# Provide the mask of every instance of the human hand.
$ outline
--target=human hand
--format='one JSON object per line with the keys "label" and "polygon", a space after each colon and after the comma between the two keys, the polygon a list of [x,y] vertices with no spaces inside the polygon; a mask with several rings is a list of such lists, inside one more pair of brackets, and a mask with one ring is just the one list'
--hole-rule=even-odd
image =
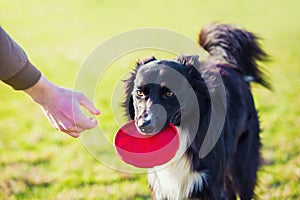
{"label": "human hand", "polygon": [[52,83],[42,76],[41,78],[35,85],[28,89],[24,90],[27,94],[31,96],[33,100],[39,104],[52,125],[57,129],[70,135],[71,136],[76,138],[80,136],[81,132],[96,127],[98,121],[90,117],[86,117],[80,110],[80,106],[84,107],[87,110],[92,114],[99,115],[100,113],[94,106],[92,102],[88,99],[82,93],[68,89],[59,87]]}

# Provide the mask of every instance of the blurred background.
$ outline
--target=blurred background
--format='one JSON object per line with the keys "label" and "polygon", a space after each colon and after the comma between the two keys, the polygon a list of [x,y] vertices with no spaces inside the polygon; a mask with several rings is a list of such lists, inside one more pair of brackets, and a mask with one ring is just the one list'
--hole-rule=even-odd
{"label": "blurred background", "polygon": [[[300,139],[299,135],[300,121],[300,68],[299,64],[300,52],[300,3],[296,0],[237,1],[233,0],[224,1],[218,0],[205,1],[201,0],[164,0],[141,1],[129,0],[74,0],[32,1],[17,0],[13,1],[3,0],[0,4],[0,24],[25,50],[31,60],[51,82],[73,89],[80,67],[93,49],[106,40],[123,32],[142,27],[156,27],[174,30],[196,41],[201,28],[204,24],[215,21],[226,22],[236,24],[258,34],[262,39],[261,44],[272,59],[265,65],[274,88],[272,92],[260,87],[253,86],[256,104],[260,114],[263,131],[261,135],[263,145],[262,154],[264,158],[263,165],[259,173],[259,181],[256,191],[259,199],[300,199]],[[0,199],[151,199],[146,179],[146,174],[130,174],[117,171],[104,166],[88,153],[78,139],[74,139],[52,128],[40,109],[24,93],[14,91],[5,84],[0,83]],[[113,119],[110,110],[111,101],[105,95],[97,94],[100,99],[93,101],[103,114],[97,117],[99,123],[109,129]],[[110,83],[102,87],[112,90]],[[133,66],[136,59],[129,61]]]}

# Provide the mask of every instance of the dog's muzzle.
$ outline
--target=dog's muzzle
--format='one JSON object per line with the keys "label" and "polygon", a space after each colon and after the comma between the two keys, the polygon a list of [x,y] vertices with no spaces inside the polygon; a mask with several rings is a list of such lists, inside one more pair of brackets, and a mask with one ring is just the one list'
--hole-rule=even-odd
{"label": "dog's muzzle", "polygon": [[150,135],[154,135],[159,132],[164,128],[166,124],[167,116],[165,109],[160,105],[153,105],[150,110],[149,110],[143,114],[136,118],[136,126],[141,134]]}
{"label": "dog's muzzle", "polygon": [[152,133],[154,129],[151,125],[151,119],[144,118],[146,119],[142,119],[138,120],[137,125],[138,129],[143,133],[150,134],[148,133]]}

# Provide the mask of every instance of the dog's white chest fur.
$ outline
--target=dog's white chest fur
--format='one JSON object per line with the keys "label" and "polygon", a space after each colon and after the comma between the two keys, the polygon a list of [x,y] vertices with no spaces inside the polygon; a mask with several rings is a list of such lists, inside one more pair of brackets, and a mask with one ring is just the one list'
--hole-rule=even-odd
{"label": "dog's white chest fur", "polygon": [[189,197],[189,194],[195,190],[201,191],[207,175],[205,172],[192,172],[190,163],[188,159],[184,153],[186,149],[187,143],[187,139],[184,134],[180,134],[180,146],[174,159],[177,159],[175,160],[168,161],[172,163],[163,165],[165,166],[158,167],[153,170],[148,172],[148,181],[153,191],[153,194],[156,200],[164,199],[175,200],[180,200]]}

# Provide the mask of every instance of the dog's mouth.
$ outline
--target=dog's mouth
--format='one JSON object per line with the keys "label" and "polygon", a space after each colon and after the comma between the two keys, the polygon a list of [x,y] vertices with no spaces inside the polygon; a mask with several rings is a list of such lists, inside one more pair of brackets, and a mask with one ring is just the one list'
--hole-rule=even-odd
{"label": "dog's mouth", "polygon": [[[154,135],[156,134],[168,126],[168,124],[171,123],[176,126],[179,126],[181,121],[181,109],[178,109],[175,113],[171,118],[169,121],[169,123],[164,124],[155,124],[158,126],[144,126],[142,127],[138,125],[138,123],[137,122],[136,126],[141,134],[148,135]],[[161,128],[158,128],[159,127]]]}
{"label": "dog's mouth", "polygon": [[180,125],[181,117],[181,109],[180,109],[178,110],[177,110],[173,116],[170,121],[173,125],[178,126]]}

